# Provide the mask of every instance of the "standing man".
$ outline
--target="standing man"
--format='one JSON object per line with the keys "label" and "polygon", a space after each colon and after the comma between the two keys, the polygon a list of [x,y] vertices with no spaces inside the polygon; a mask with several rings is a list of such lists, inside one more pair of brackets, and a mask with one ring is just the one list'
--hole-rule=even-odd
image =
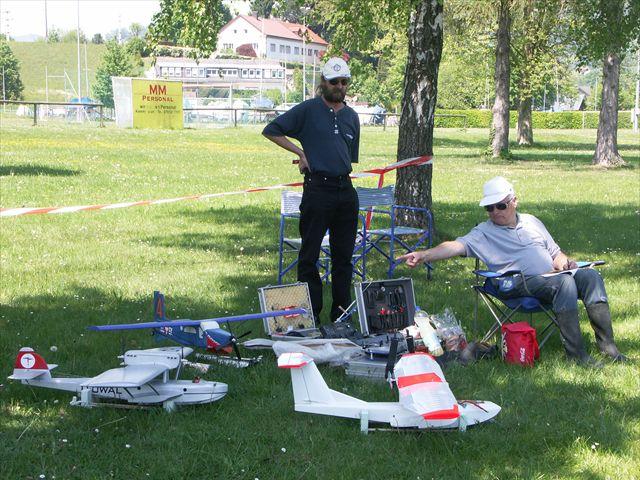
{"label": "standing man", "polygon": [[[318,324],[323,304],[321,279],[317,266],[322,241],[328,229],[332,264],[331,271],[333,301],[330,316],[333,322],[351,303],[350,285],[353,271],[352,258],[354,249],[358,217],[358,198],[349,176],[352,169],[351,164],[358,162],[360,130],[359,120],[356,112],[345,104],[344,100],[351,75],[347,63],[341,58],[329,58],[322,70],[321,80],[318,90],[319,95],[312,99],[304,101],[278,117],[264,128],[263,135],[284,149],[298,156],[300,173],[304,175],[303,195],[300,210],[299,229],[302,241],[298,259],[298,281],[308,282],[314,316]],[[287,137],[299,140],[302,148],[290,141]]]}
{"label": "standing man", "polygon": [[542,222],[533,215],[517,212],[518,200],[512,185],[503,177],[496,177],[484,183],[482,199],[479,204],[487,210],[488,220],[478,225],[465,235],[453,241],[446,241],[431,249],[409,253],[399,258],[412,268],[421,263],[438,261],[456,256],[476,257],[485,263],[490,270],[500,273],[517,270],[522,274],[504,279],[492,280],[500,297],[506,299],[525,296],[531,296],[552,305],[563,339],[564,347],[568,358],[584,366],[601,366],[586,351],[579,325],[578,300],[582,300],[595,335],[597,345],[601,353],[615,362],[624,362],[628,360],[617,348],[614,338],[608,299],[603,280],[597,270],[586,268],[577,270],[574,275],[567,274],[547,275],[552,272],[560,272],[577,268],[576,263],[563,253]]}

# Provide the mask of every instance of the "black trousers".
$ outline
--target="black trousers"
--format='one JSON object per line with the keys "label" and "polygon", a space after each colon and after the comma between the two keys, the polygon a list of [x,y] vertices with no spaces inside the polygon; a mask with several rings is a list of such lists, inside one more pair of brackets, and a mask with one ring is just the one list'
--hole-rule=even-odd
{"label": "black trousers", "polygon": [[338,318],[342,312],[339,307],[346,309],[351,304],[351,281],[353,273],[352,259],[358,222],[358,196],[348,176],[330,177],[317,174],[306,174],[304,184],[300,212],[299,230],[302,242],[298,260],[298,280],[308,283],[314,316],[318,324],[320,320],[319,315],[323,307],[322,284],[317,264],[323,239],[328,229],[330,235],[332,303],[330,317],[332,321]]}

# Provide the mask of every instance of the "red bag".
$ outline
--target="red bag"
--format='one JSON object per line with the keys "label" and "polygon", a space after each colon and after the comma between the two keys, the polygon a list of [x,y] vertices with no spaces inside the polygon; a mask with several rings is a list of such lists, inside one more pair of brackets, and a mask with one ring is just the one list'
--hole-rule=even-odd
{"label": "red bag", "polygon": [[502,355],[505,362],[527,366],[533,366],[535,359],[538,359],[540,355],[535,329],[526,322],[509,323],[502,326]]}

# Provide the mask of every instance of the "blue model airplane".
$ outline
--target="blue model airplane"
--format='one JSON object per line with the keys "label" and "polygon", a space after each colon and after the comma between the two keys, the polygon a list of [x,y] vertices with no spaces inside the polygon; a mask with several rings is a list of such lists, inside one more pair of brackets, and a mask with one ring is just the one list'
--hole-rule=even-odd
{"label": "blue model airplane", "polygon": [[253,314],[197,320],[184,319],[168,320],[166,314],[164,295],[155,290],[154,295],[154,322],[126,324],[93,326],[87,327],[91,330],[106,331],[141,329],[152,329],[155,336],[168,338],[177,343],[185,346],[202,348],[215,353],[231,353],[233,350],[240,360],[237,342],[237,338],[229,331],[221,328],[221,323],[237,322],[279,316],[290,316],[306,314],[306,310],[301,308]]}

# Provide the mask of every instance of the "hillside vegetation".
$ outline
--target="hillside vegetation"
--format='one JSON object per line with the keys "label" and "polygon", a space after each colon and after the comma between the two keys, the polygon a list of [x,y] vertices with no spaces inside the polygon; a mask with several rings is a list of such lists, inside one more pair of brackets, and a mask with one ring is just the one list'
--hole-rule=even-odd
{"label": "hillside vegetation", "polygon": [[[48,101],[67,101],[76,96],[78,64],[77,57],[77,45],[72,43],[16,42],[9,42],[10,46],[16,57],[20,62],[20,74],[25,87],[24,92],[24,100],[47,100],[47,84],[45,71],[48,70]],[[83,96],[87,96],[86,80],[88,76],[89,89],[94,82],[96,70],[106,49],[105,45],[86,44],[86,58],[85,55],[85,45],[80,45],[81,75],[81,91]],[[69,79],[64,79],[65,72]]]}

